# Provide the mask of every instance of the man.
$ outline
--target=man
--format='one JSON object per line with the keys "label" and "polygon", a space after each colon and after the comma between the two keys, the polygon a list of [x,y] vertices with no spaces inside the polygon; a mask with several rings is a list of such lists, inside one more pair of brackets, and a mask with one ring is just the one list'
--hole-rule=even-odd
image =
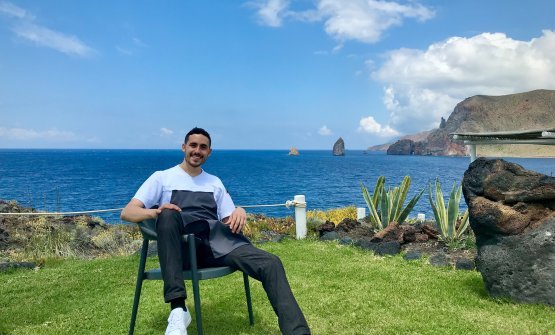
{"label": "man", "polygon": [[188,266],[180,236],[185,233],[193,233],[202,240],[198,253],[198,266],[231,266],[262,282],[264,289],[277,316],[280,329],[283,334],[302,335],[311,334],[305,319],[292,293],[282,263],[278,257],[253,246],[245,236],[241,233],[246,223],[246,214],[243,208],[233,206],[233,202],[219,178],[205,172],[201,167],[211,153],[211,137],[204,129],[195,127],[186,134],[182,149],[185,158],[178,166],[162,171],[157,171],[147,179],[121,213],[122,220],[133,222],[140,222],[146,219],[157,219],[157,225],[159,261],[164,282],[164,300],[172,306],[165,335],[186,335],[191,316],[185,305],[186,293],[181,271]]}

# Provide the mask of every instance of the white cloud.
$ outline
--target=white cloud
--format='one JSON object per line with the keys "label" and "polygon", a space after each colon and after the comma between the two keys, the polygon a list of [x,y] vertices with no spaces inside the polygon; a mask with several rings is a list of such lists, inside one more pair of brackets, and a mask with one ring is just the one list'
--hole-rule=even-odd
{"label": "white cloud", "polygon": [[92,56],[94,54],[94,50],[74,36],[70,36],[30,22],[26,22],[17,25],[12,29],[16,35],[32,42],[40,46],[51,48],[63,53],[76,55],[84,57]]}
{"label": "white cloud", "polygon": [[303,11],[297,11],[289,10],[290,1],[280,0],[258,1],[254,7],[258,9],[258,19],[263,24],[274,27],[280,27],[285,17],[307,22],[324,21],[324,28],[327,34],[340,42],[333,51],[340,50],[345,40],[356,40],[366,43],[374,43],[379,41],[384,31],[394,26],[401,26],[405,18],[414,18],[420,21],[425,21],[436,15],[433,11],[417,3],[413,3],[405,5],[392,1],[366,0],[315,0],[316,8]]}
{"label": "white cloud", "polygon": [[130,56],[128,55],[133,55],[133,51],[127,48],[116,45],[116,49],[120,54]]}
{"label": "white cloud", "polygon": [[0,1],[0,14],[2,14],[6,15],[10,17],[13,17],[21,19],[27,18],[28,19],[34,19],[34,17],[25,10],[9,2],[2,1],[1,3]]}
{"label": "white cloud", "polygon": [[332,135],[332,131],[325,125],[318,130],[318,134],[322,136],[328,136]]}
{"label": "white cloud", "polygon": [[399,49],[386,54],[386,61],[372,73],[372,78],[384,84],[384,104],[390,115],[389,124],[403,132],[413,132],[428,129],[437,126],[441,117],[447,117],[453,110],[456,104],[467,97],[480,94],[485,95],[500,95],[539,89],[555,89],[555,31],[544,30],[542,36],[526,41],[514,40],[501,33],[483,33],[469,38],[455,37],[430,45],[426,50]]}
{"label": "white cloud", "polygon": [[247,3],[252,7],[257,9],[257,18],[261,24],[273,27],[278,27],[282,25],[283,18],[287,15],[287,9],[289,5],[290,1],[286,0],[267,0],[265,1],[261,1],[251,2]]}
{"label": "white cloud", "polygon": [[338,44],[332,49],[332,53],[338,53],[342,48],[343,50],[344,44],[344,43],[342,42]]}
{"label": "white cloud", "polygon": [[169,136],[173,134],[174,132],[173,130],[166,128],[164,128],[164,127],[160,129],[160,136]]}
{"label": "white cloud", "polygon": [[360,119],[358,131],[363,132],[381,137],[389,137],[398,136],[399,132],[392,128],[388,125],[384,127],[379,123],[371,116],[364,118]]}
{"label": "white cloud", "polygon": [[321,16],[325,18],[325,31],[331,36],[340,41],[349,40],[357,40],[366,43],[375,43],[380,39],[384,31],[392,27],[401,25],[404,18],[415,18],[421,21],[427,20],[435,16],[433,11],[419,4],[409,5],[403,5],[393,1],[361,0],[346,1],[340,0],[320,0],[318,3],[318,11]]}
{"label": "white cloud", "polygon": [[0,4],[0,13],[15,19],[11,29],[18,37],[29,41],[39,46],[51,48],[58,51],[66,54],[75,55],[83,57],[88,57],[95,54],[95,50],[84,43],[79,38],[56,31],[35,23],[35,17],[24,9],[3,0]]}
{"label": "white cloud", "polygon": [[56,129],[52,129],[44,131],[38,131],[33,129],[17,128],[8,128],[0,127],[0,138],[5,138],[9,140],[15,140],[22,141],[40,139],[67,140],[75,139],[75,133],[68,131],[61,131]]}
{"label": "white cloud", "polygon": [[129,56],[134,55],[139,49],[146,48],[149,46],[137,37],[133,37],[132,39],[131,37],[131,42],[126,43],[125,46],[120,45],[116,45],[115,48],[118,53],[122,55]]}
{"label": "white cloud", "polygon": [[143,47],[148,47],[148,45],[142,41],[142,40],[137,37],[133,37],[132,40],[134,45],[140,47],[145,48]]}

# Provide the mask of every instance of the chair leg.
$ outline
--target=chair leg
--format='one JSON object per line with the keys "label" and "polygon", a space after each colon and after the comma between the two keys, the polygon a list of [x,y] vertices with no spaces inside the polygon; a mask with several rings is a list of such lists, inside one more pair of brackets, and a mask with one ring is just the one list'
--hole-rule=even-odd
{"label": "chair leg", "polygon": [[189,252],[191,272],[193,291],[195,311],[195,316],[197,328],[197,335],[203,335],[202,318],[201,305],[199,283],[197,263],[196,254],[196,243],[195,238],[193,234],[188,234],[187,239],[189,248]]}
{"label": "chair leg", "polygon": [[193,279],[192,281],[194,300],[195,317],[196,321],[197,329],[197,334],[199,335],[203,335],[202,315],[201,308],[201,304],[200,293],[199,284],[198,280]]}
{"label": "chair leg", "polygon": [[247,305],[248,310],[249,320],[251,326],[254,325],[254,320],[252,306],[251,298],[249,281],[247,273],[243,273],[243,275],[245,290]]}
{"label": "chair leg", "polygon": [[148,240],[144,238],[143,243],[141,250],[141,254],[137,278],[136,287],[131,318],[130,322],[129,331],[129,335],[133,335],[138,308],[142,286],[145,267],[146,265],[146,260],[148,249]]}

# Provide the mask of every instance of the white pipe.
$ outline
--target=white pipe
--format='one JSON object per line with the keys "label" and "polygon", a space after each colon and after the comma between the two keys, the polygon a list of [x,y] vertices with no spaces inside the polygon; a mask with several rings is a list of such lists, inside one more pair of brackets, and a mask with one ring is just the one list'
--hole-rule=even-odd
{"label": "white pipe", "polygon": [[471,163],[475,161],[476,159],[476,144],[469,144],[470,158]]}
{"label": "white pipe", "polygon": [[362,207],[363,208],[357,208],[357,220],[363,220],[366,216],[366,208]]}
{"label": "white pipe", "polygon": [[307,233],[306,212],[306,203],[304,195],[294,195],[295,208],[295,212],[296,232],[296,239],[302,239],[306,238]]}

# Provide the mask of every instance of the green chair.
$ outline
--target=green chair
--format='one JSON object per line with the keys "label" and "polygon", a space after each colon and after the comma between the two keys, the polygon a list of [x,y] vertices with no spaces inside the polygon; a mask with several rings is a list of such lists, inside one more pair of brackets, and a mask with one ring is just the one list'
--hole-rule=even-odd
{"label": "green chair", "polygon": [[[191,280],[193,289],[195,316],[198,335],[203,335],[199,281],[226,276],[236,271],[236,270],[228,266],[220,267],[203,268],[197,269],[196,248],[196,239],[193,234],[183,235],[183,239],[188,246],[191,269],[183,272],[184,280]],[[142,286],[144,280],[163,280],[160,269],[145,270],[146,260],[148,251],[149,241],[157,240],[156,223],[154,219],[142,221],[139,225],[143,238],[143,242],[141,252],[137,279],[132,313],[129,330],[129,334],[133,335]],[[247,275],[243,273],[244,284],[250,325],[254,324],[249,282]]]}

